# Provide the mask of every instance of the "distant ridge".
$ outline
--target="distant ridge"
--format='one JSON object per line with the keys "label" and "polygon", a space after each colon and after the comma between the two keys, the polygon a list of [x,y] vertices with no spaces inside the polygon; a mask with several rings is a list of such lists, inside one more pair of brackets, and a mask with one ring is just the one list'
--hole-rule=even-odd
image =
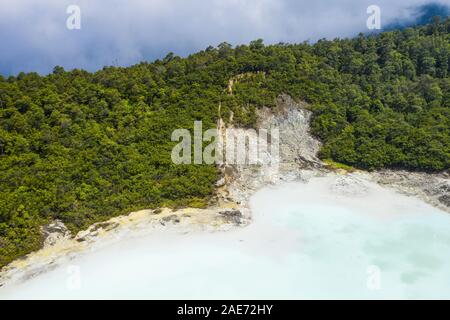
{"label": "distant ridge", "polygon": [[434,17],[441,17],[439,18],[444,19],[450,15],[450,6],[438,3],[431,3],[412,8],[411,7],[412,14],[410,18],[406,19],[397,19],[393,22],[387,25],[382,31],[389,31],[398,29],[402,29],[415,26],[424,25],[432,22]]}

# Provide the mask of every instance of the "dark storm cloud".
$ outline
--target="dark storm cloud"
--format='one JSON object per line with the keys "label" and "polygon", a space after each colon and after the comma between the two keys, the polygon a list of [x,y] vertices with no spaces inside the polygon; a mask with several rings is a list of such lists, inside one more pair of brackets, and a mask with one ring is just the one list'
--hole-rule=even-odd
{"label": "dark storm cloud", "polygon": [[[0,0],[0,38],[2,42],[0,53],[0,72],[4,74],[16,74],[20,71],[35,71],[47,74],[57,64],[67,69],[80,68],[95,70],[105,65],[129,65],[140,61],[160,58],[170,51],[180,55],[185,55],[225,41],[234,44],[245,43],[261,37],[266,43],[314,41],[320,38],[331,38],[349,36],[366,31],[367,7],[373,4],[380,6],[383,24],[410,18],[416,8],[432,1],[422,0],[341,0],[337,1],[321,0],[126,0]],[[66,8],[73,4],[81,7],[81,30],[67,30],[66,25]],[[449,0],[432,2],[447,5]]]}

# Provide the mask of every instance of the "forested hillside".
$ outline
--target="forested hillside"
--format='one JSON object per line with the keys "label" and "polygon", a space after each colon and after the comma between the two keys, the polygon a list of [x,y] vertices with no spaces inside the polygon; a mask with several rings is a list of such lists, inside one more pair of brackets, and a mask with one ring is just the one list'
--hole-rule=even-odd
{"label": "forested hillside", "polygon": [[[182,59],[172,54],[152,63],[144,62],[128,68],[108,67],[94,73],[78,70],[67,72],[58,66],[48,77],[32,73],[6,78],[0,77],[0,266],[41,246],[40,226],[53,219],[60,219],[74,231],[93,223],[134,209],[163,206],[204,206],[217,178],[216,167],[206,165],[174,165],[171,161],[171,132],[177,128],[193,128],[193,120],[202,120],[204,129],[215,126],[220,102],[222,118],[228,119],[232,110],[234,123],[247,127],[255,126],[255,109],[264,106],[274,106],[276,97],[283,92],[309,103],[314,114],[312,130],[324,143],[320,156],[363,169],[402,168],[413,170],[435,171],[448,169],[450,161],[450,24],[448,20],[424,26],[351,39],[322,40],[314,44],[282,44],[265,46],[261,40],[233,48],[227,42]],[[247,74],[234,84],[232,95],[227,93],[228,80],[242,74]]]}

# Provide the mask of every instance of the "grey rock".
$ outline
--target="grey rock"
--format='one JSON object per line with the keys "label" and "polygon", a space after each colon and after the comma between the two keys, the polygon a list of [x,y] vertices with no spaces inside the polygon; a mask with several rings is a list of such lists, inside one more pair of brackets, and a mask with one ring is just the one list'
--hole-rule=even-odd
{"label": "grey rock", "polygon": [[238,225],[242,223],[243,216],[241,211],[239,210],[228,210],[224,211],[220,211],[219,214],[224,217],[227,221],[227,222],[232,223]]}
{"label": "grey rock", "polygon": [[370,173],[378,183],[392,187],[406,194],[417,196],[428,203],[445,211],[450,212],[450,179],[448,173],[433,173],[411,172],[400,170],[381,170],[381,171]]}
{"label": "grey rock", "polygon": [[448,194],[447,194],[440,196],[438,199],[441,203],[448,207],[450,207],[450,195]]}
{"label": "grey rock", "polygon": [[43,226],[41,229],[42,235],[43,233],[44,242],[44,246],[49,246],[53,245],[58,241],[64,238],[68,238],[72,235],[71,234],[67,227],[65,226],[63,222],[59,220],[55,220],[48,224]]}
{"label": "grey rock", "polygon": [[164,224],[167,223],[171,222],[175,224],[180,223],[180,220],[178,216],[176,215],[168,215],[170,216],[163,217],[160,221],[162,225],[166,225]]}
{"label": "grey rock", "polygon": [[218,180],[215,184],[216,187],[221,187],[225,185],[226,183],[226,182],[225,178],[222,178]]}

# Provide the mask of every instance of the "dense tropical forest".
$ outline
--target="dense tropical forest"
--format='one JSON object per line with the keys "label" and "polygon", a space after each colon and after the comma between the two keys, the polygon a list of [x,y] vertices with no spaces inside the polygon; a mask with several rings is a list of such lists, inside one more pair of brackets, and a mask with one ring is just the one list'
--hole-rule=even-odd
{"label": "dense tropical forest", "polygon": [[[209,165],[174,165],[171,161],[171,132],[177,128],[193,128],[193,120],[202,120],[204,129],[215,126],[218,116],[218,105],[221,104],[221,116],[226,120],[233,111],[233,123],[249,128],[255,125],[255,109],[264,106],[273,107],[278,94],[287,93],[296,99],[308,102],[314,115],[311,131],[323,141],[320,157],[362,169],[397,168],[427,171],[448,170],[450,161],[450,20],[436,21],[428,25],[372,35],[360,35],[352,39],[321,40],[315,43],[265,45],[261,39],[235,48],[225,42],[185,58],[169,54],[163,59],[127,67],[106,67],[94,74],[79,69],[68,72],[56,66],[53,73],[45,76],[32,73],[0,78],[0,266],[39,247],[42,241],[39,227],[53,219],[60,219],[74,232],[91,224],[134,209],[164,206],[204,206],[212,192],[218,169]],[[234,86],[232,95],[226,92],[229,79],[246,73]]]}

